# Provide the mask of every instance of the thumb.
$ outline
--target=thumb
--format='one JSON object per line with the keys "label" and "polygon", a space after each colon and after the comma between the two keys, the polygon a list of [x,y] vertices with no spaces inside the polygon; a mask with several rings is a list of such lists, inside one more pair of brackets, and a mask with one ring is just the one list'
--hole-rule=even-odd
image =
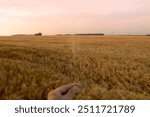
{"label": "thumb", "polygon": [[66,100],[72,100],[75,96],[80,90],[80,87],[76,86],[73,86],[66,94],[66,96],[65,94],[63,98]]}

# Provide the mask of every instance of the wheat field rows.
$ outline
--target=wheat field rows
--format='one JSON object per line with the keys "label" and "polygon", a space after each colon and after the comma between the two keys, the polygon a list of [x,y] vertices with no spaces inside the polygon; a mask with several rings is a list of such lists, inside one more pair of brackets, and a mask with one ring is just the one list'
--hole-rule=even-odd
{"label": "wheat field rows", "polygon": [[150,37],[146,36],[44,36],[40,37],[32,36],[11,36],[9,37],[0,37],[0,99],[31,100],[36,99],[43,100],[47,99],[48,92],[60,86],[65,84],[77,82],[81,83],[82,87],[81,91],[74,99],[90,99],[94,100],[113,99],[150,99]]}

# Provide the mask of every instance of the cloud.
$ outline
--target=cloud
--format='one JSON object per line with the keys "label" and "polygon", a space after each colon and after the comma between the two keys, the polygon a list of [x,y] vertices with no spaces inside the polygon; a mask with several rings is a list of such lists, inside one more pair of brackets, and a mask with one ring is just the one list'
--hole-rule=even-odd
{"label": "cloud", "polygon": [[[119,32],[120,30],[124,31],[134,26],[135,27],[141,27],[146,30],[150,28],[148,28],[149,24],[145,24],[149,21],[150,17],[149,12],[150,14],[150,6],[149,8],[150,1],[148,0],[104,0],[50,0],[0,0],[0,22],[5,29],[5,32],[11,33],[11,31],[8,32],[7,28],[11,29],[13,25],[14,28],[15,26],[16,32],[21,31],[19,30],[27,31],[21,27],[32,28],[31,31],[36,31],[36,29],[38,29],[42,28],[43,31],[49,33],[57,33],[57,31],[63,32],[64,30],[70,32],[75,32],[74,31],[78,32],[87,30],[88,32],[93,31],[105,30],[107,33],[114,29],[115,30]],[[52,31],[50,27],[55,27]],[[134,28],[131,29],[134,30]]]}

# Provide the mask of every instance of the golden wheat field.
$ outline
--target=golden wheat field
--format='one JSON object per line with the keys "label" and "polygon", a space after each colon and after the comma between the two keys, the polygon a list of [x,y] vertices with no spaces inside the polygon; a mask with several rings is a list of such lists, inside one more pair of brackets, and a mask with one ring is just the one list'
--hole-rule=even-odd
{"label": "golden wheat field", "polygon": [[0,37],[0,99],[30,100],[37,99],[41,100],[46,99],[48,92],[62,85],[71,83],[78,82],[82,84],[82,89],[75,99],[96,99],[100,100],[107,99],[150,99],[150,37],[146,36],[44,36],[40,37],[36,36],[11,36],[9,37]]}

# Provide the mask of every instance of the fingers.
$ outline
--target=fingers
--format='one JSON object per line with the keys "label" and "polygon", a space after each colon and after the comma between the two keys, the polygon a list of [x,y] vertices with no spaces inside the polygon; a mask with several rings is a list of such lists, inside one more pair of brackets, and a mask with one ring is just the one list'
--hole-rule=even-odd
{"label": "fingers", "polygon": [[69,90],[63,97],[64,100],[72,100],[75,96],[80,90],[80,87],[79,87],[75,85],[70,89]]}
{"label": "fingers", "polygon": [[78,83],[73,83],[71,84],[65,85],[60,87],[55,90],[59,92],[63,95],[66,94],[71,88],[75,86],[80,87],[80,84]]}
{"label": "fingers", "polygon": [[65,85],[58,88],[50,92],[49,91],[48,98],[50,100],[70,100],[74,98],[74,97],[79,91],[81,87],[82,86],[78,83],[73,83],[71,84]]}
{"label": "fingers", "polygon": [[47,99],[50,100],[55,100],[56,97],[54,96],[53,92],[49,92],[48,95]]}

